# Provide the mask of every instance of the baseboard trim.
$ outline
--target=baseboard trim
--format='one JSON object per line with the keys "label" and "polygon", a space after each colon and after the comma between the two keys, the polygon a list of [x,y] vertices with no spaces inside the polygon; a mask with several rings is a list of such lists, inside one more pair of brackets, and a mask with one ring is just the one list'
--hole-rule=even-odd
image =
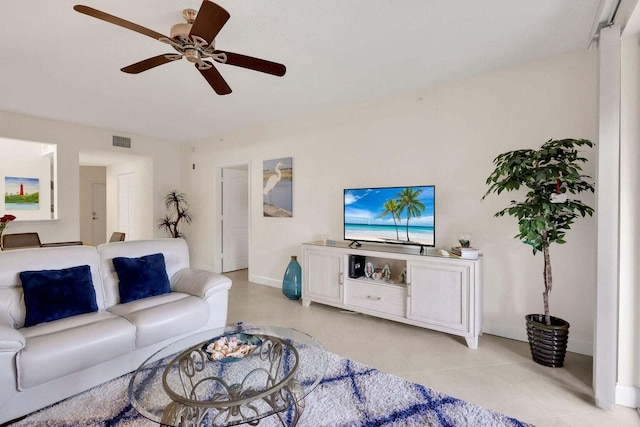
{"label": "baseboard trim", "polygon": [[272,287],[279,288],[282,286],[282,282],[278,280],[256,275],[249,274],[248,280],[253,283],[255,283]]}
{"label": "baseboard trim", "polygon": [[625,386],[617,385],[616,387],[615,398],[616,404],[632,408],[636,408],[640,407],[640,388],[629,386]]}
{"label": "baseboard trim", "polygon": [[[527,342],[526,326],[524,316],[522,322],[522,327],[514,327],[509,325],[499,324],[492,322],[483,322],[482,332],[485,333],[519,341]],[[570,334],[567,349],[567,351],[590,356],[593,356],[593,343],[575,339]]]}

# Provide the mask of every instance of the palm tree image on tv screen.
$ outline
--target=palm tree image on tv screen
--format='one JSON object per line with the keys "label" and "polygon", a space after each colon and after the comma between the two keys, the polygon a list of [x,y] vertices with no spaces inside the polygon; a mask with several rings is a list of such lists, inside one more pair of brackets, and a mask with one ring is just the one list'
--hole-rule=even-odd
{"label": "palm tree image on tv screen", "polygon": [[428,246],[435,246],[435,229],[434,225],[435,211],[435,186],[414,186],[406,187],[344,189],[344,240],[413,244]]}

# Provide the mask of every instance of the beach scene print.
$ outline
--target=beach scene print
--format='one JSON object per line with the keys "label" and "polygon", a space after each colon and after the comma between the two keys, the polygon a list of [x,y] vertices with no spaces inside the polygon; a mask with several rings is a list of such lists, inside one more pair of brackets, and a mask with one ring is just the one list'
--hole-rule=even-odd
{"label": "beach scene print", "polygon": [[348,189],[344,191],[344,240],[368,241],[392,243],[412,243],[430,246],[435,245],[434,227],[435,207],[435,186],[415,186],[413,187],[403,187]]}
{"label": "beach scene print", "polygon": [[5,194],[4,201],[6,210],[39,210],[39,178],[13,177],[5,177]]}
{"label": "beach scene print", "polygon": [[263,161],[263,216],[268,217],[292,217],[292,157]]}

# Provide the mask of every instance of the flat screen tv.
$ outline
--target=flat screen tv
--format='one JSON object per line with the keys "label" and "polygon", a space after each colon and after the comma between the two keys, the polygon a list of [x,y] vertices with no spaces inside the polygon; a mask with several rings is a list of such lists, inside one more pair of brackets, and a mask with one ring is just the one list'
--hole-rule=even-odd
{"label": "flat screen tv", "polygon": [[344,240],[350,240],[354,242],[370,242],[404,244],[435,247],[435,185],[427,186],[416,186],[344,189]]}

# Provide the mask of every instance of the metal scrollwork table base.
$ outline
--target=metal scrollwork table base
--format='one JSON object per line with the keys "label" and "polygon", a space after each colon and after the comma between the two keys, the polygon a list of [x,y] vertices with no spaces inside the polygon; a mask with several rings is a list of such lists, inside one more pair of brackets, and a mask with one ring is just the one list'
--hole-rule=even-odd
{"label": "metal scrollwork table base", "polygon": [[[323,378],[326,367],[326,351],[315,338],[294,329],[263,326],[255,327],[241,325],[198,334],[172,344],[158,352],[142,364],[132,377],[129,387],[129,394],[133,407],[145,417],[163,425],[184,427],[209,426],[213,427],[246,424],[257,426],[262,418],[273,415],[277,416],[283,426],[295,426],[303,413],[305,405],[304,399]],[[210,360],[204,349],[206,343],[221,336],[238,332],[255,336],[261,340],[261,345],[250,355],[229,363]]]}

